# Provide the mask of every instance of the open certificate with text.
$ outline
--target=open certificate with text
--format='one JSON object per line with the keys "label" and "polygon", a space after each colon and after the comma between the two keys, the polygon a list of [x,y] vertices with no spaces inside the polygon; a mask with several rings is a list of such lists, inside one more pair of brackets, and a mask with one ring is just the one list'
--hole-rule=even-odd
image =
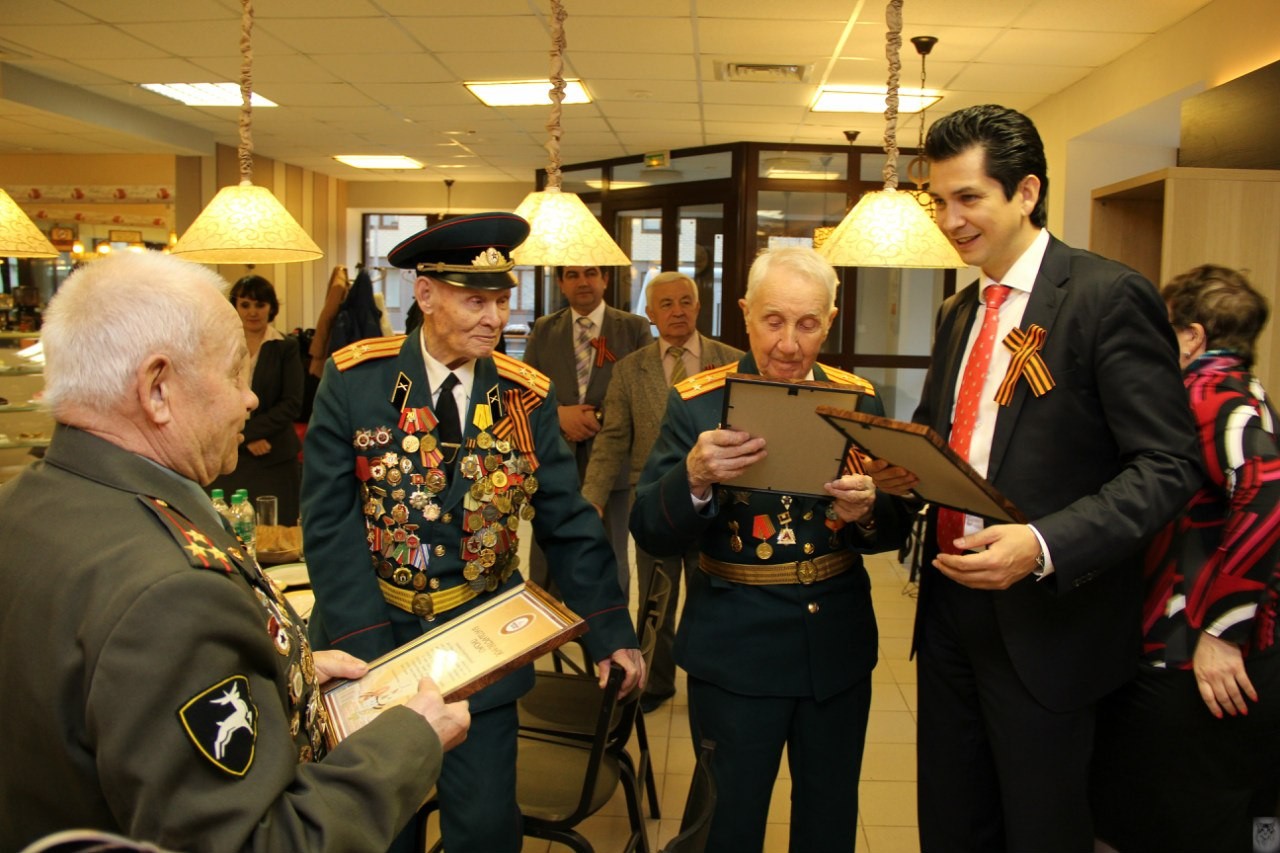
{"label": "open certificate with text", "polygon": [[361,728],[385,709],[402,704],[417,693],[420,678],[431,676],[449,702],[465,698],[516,669],[585,632],[587,623],[532,582],[525,582],[488,600],[484,604],[369,663],[370,669],[361,679],[338,681],[324,687],[324,702],[330,718],[330,740],[332,745]]}

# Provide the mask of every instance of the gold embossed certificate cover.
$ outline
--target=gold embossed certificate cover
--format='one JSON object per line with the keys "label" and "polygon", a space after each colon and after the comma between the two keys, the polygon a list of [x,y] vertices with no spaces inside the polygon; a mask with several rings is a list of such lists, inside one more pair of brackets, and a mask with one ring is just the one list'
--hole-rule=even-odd
{"label": "gold embossed certificate cover", "polygon": [[430,675],[448,701],[467,697],[519,667],[586,632],[587,623],[530,581],[499,594],[475,609],[370,662],[369,673],[357,680],[339,680],[325,687],[324,703],[331,719],[330,740],[334,745],[388,708],[403,703],[417,693],[419,679]]}

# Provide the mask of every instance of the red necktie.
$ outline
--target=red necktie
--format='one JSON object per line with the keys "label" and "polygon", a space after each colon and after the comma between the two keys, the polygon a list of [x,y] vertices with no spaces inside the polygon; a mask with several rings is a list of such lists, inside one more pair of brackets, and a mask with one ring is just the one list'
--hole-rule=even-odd
{"label": "red necktie", "polygon": [[[985,310],[982,325],[964,370],[949,442],[950,446],[967,462],[978,413],[981,394],[986,378],[997,335],[998,311],[1010,291],[1008,286],[993,284],[984,289]],[[951,543],[964,534],[964,513],[946,508],[939,508],[937,531],[941,552],[951,554],[960,553]]]}

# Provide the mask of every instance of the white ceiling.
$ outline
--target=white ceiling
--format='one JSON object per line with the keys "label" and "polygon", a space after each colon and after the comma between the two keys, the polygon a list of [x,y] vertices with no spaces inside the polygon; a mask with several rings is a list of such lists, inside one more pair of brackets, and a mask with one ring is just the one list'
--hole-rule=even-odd
{"label": "white ceiling", "polygon": [[[488,108],[462,88],[462,81],[547,77],[550,0],[255,0],[253,89],[282,106],[253,110],[253,148],[262,155],[349,180],[531,181],[535,170],[546,165],[548,107]],[[596,101],[564,108],[562,160],[568,164],[652,151],[747,140],[786,143],[844,143],[843,130],[860,130],[860,144],[880,144],[885,122],[879,114],[817,114],[807,110],[818,83],[884,86],[886,76],[884,0],[568,0],[566,75],[582,77]],[[239,71],[240,0],[0,0],[0,153],[211,153],[214,141],[236,147],[238,108],[189,108],[138,88],[140,82],[237,82]],[[919,86],[920,59],[907,39],[918,34],[940,38],[928,62],[928,86],[945,94],[929,118],[975,103],[997,102],[1026,111],[1210,2],[1206,0],[905,0],[902,87]],[[716,62],[812,64],[810,81],[802,84],[716,81]],[[428,163],[424,171],[383,173],[352,169],[331,159],[334,154],[404,154]],[[900,118],[900,145],[916,144],[917,116]]]}

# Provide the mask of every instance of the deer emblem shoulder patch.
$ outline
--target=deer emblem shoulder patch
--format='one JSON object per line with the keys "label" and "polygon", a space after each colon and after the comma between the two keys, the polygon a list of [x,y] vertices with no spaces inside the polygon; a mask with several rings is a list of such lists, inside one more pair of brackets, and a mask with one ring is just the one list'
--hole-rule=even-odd
{"label": "deer emblem shoulder patch", "polygon": [[218,682],[186,702],[178,711],[179,720],[198,752],[221,770],[235,777],[243,777],[252,765],[257,731],[257,710],[252,700],[248,678],[242,675],[235,675]]}

